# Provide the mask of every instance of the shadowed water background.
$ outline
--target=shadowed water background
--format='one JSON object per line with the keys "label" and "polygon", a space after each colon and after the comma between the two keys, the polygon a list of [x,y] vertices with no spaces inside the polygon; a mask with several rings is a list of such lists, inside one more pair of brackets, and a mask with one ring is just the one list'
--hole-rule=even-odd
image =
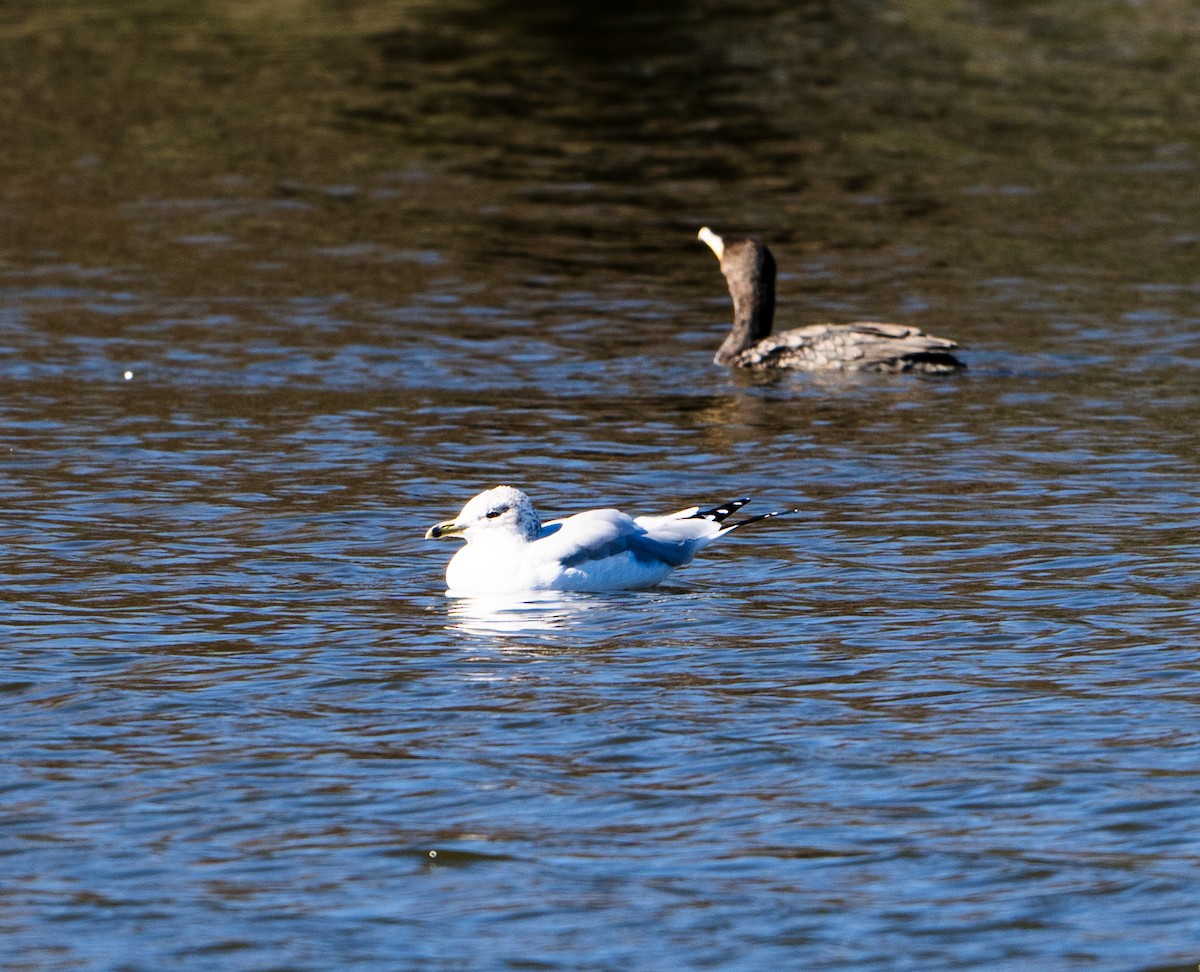
{"label": "shadowed water background", "polygon": [[[525,968],[1192,969],[1200,955],[1197,723],[1200,293],[1200,16],[1185,2],[609,4],[603,12],[534,3],[13,3],[0,16],[0,177],[0,543],[4,598],[0,624],[0,964],[5,970]],[[758,510],[797,505],[802,513],[737,533],[655,592],[500,603],[445,598],[442,573],[453,548],[420,538],[480,489],[502,481],[526,488],[547,518],[602,504],[651,513],[752,493]],[[732,375],[710,363],[730,320],[725,282],[695,231],[759,233],[780,261],[780,326],[830,319],[899,319],[961,341],[970,370],[949,380]]]}

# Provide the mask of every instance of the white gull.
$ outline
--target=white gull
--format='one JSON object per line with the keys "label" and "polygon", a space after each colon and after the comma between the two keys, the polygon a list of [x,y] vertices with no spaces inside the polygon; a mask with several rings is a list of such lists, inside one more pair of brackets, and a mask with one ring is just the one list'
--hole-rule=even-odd
{"label": "white gull", "polygon": [[669,515],[632,517],[615,509],[594,509],[543,524],[526,494],[510,486],[497,486],[472,498],[454,520],[438,523],[425,533],[427,539],[460,538],[467,542],[449,562],[446,577],[449,593],[471,595],[507,594],[543,590],[599,592],[650,588],[665,579],[673,570],[689,563],[704,546],[742,526],[790,511],[776,511],[725,524],[726,519],[750,500],[740,499],[705,510],[695,506]]}

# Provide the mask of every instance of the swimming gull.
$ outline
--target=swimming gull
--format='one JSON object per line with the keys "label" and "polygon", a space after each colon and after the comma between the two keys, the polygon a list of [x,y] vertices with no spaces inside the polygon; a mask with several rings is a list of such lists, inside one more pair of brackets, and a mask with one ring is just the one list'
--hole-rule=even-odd
{"label": "swimming gull", "polygon": [[734,326],[713,359],[719,364],[752,369],[785,369],[815,371],[853,371],[947,373],[965,367],[951,352],[959,348],[955,342],[930,335],[914,327],[894,323],[860,322],[845,324],[822,323],[796,328],[771,336],[775,305],[775,261],[768,247],[755,238],[722,238],[705,226],[698,231],[698,238],[710,247],[720,262],[734,305]]}
{"label": "swimming gull", "polygon": [[438,523],[425,533],[427,539],[460,538],[467,541],[447,565],[446,580],[451,593],[471,595],[503,594],[543,590],[599,592],[650,588],[663,580],[673,569],[687,565],[704,546],[737,528],[790,511],[777,511],[726,524],[725,520],[750,500],[742,498],[707,510],[695,506],[670,515],[633,517],[614,509],[595,509],[543,524],[526,494],[510,486],[497,486],[472,498],[454,520]]}

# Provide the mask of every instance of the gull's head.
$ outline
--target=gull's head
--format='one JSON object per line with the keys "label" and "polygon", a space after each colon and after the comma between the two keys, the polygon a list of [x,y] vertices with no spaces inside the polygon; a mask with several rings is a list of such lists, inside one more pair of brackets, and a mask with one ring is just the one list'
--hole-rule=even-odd
{"label": "gull's head", "polygon": [[460,538],[469,542],[485,538],[534,540],[541,529],[540,520],[528,496],[519,490],[509,486],[499,486],[481,493],[469,501],[454,520],[441,522],[430,528],[425,535],[426,539]]}

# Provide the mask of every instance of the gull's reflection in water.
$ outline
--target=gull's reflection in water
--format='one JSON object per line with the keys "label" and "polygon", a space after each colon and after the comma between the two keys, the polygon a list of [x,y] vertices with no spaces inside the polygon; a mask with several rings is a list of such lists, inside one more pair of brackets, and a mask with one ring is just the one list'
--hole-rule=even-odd
{"label": "gull's reflection in water", "polygon": [[521,635],[559,633],[581,625],[585,614],[606,603],[606,597],[594,595],[551,591],[547,592],[530,592],[517,595],[476,597],[459,597],[451,595],[448,600],[448,615],[453,627],[465,633],[480,635]]}

